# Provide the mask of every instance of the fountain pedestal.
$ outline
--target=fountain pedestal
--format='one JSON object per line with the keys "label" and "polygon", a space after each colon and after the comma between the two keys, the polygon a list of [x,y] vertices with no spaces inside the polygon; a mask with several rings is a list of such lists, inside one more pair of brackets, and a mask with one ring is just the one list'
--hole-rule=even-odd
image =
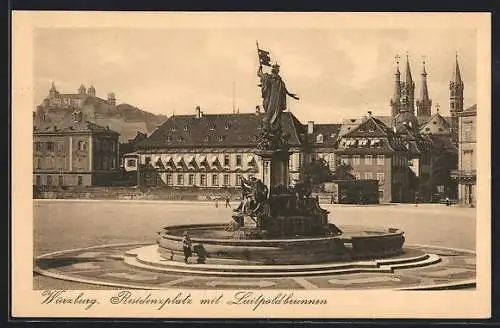
{"label": "fountain pedestal", "polygon": [[254,152],[256,155],[262,158],[262,166],[263,168],[260,177],[261,181],[267,186],[269,190],[272,190],[278,186],[289,186],[289,155],[288,149],[270,150],[266,150],[256,149]]}

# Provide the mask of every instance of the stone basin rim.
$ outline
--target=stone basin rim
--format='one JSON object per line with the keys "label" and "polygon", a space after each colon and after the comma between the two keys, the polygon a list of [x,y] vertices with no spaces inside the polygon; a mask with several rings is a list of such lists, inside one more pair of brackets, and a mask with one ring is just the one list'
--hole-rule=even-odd
{"label": "stone basin rim", "polygon": [[[225,243],[229,242],[257,244],[268,243],[280,243],[301,242],[324,241],[335,239],[342,240],[347,242],[353,239],[369,239],[380,238],[395,237],[404,235],[404,231],[396,228],[378,227],[371,227],[351,225],[340,226],[340,228],[357,228],[361,231],[368,230],[378,230],[382,234],[370,235],[349,236],[335,235],[324,237],[289,238],[273,239],[223,239],[201,238],[191,237],[192,242],[216,242]],[[228,226],[224,223],[218,224],[197,224],[177,225],[165,226],[162,231],[157,232],[160,237],[175,240],[182,240],[183,237],[174,235],[168,233],[169,230],[187,230],[195,228],[202,228],[206,229],[211,228],[220,228]]]}

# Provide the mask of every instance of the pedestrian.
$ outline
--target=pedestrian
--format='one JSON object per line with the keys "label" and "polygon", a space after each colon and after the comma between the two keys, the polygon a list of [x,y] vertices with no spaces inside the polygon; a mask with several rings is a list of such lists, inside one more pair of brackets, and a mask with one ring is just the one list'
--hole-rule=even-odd
{"label": "pedestrian", "polygon": [[331,195],[330,204],[334,204],[335,201],[334,196],[333,194]]}
{"label": "pedestrian", "polygon": [[218,198],[216,198],[215,201],[215,207],[218,208]]}
{"label": "pedestrian", "polygon": [[228,208],[226,207],[231,207],[230,204],[230,198],[228,195],[226,198],[225,207]]}
{"label": "pedestrian", "polygon": [[185,231],[184,234],[182,242],[183,246],[184,260],[185,263],[188,263],[188,259],[192,256],[192,244],[188,231]]}
{"label": "pedestrian", "polygon": [[451,202],[448,196],[447,195],[445,199],[446,203],[446,206],[450,206],[451,204]]}
{"label": "pedestrian", "polygon": [[418,206],[418,202],[419,198],[418,194],[415,194],[415,206]]}

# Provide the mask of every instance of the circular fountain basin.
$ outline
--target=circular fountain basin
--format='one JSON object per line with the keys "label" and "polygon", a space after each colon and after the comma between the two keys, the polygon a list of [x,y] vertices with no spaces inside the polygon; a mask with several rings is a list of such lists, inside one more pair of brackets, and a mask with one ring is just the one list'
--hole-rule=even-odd
{"label": "circular fountain basin", "polygon": [[234,231],[226,231],[227,224],[203,224],[201,225],[178,225],[165,227],[162,231],[158,232],[157,244],[161,257],[168,260],[184,261],[183,255],[182,240],[184,232],[188,231],[192,241],[194,251],[193,256],[199,263],[216,264],[263,265],[280,264],[286,265],[299,264],[306,264],[363,259],[383,258],[403,254],[404,232],[398,229],[390,228],[377,228],[353,226],[343,226],[339,228],[344,232],[336,236],[303,237],[267,239],[236,239]]}

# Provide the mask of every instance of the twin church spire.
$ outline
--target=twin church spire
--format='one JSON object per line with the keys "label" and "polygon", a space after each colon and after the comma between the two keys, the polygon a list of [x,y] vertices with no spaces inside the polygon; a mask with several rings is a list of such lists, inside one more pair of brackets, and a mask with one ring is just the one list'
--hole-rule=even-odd
{"label": "twin church spire", "polygon": [[391,100],[391,115],[394,117],[402,112],[408,112],[414,115],[415,113],[415,103],[417,104],[418,116],[430,116],[430,109],[432,101],[428,98],[427,75],[425,68],[425,60],[423,63],[423,67],[421,77],[422,82],[421,89],[420,98],[415,102],[415,83],[413,80],[408,53],[406,59],[405,76],[404,81],[401,81],[401,74],[399,70],[399,61],[400,57],[396,55],[396,68],[395,77],[394,94]]}
{"label": "twin church spire", "polygon": [[[408,112],[414,115],[421,117],[431,116],[431,111],[432,101],[429,95],[427,80],[427,75],[425,57],[422,62],[422,68],[420,81],[420,91],[418,99],[415,100],[415,82],[413,81],[408,54],[406,56],[405,79],[401,82],[401,74],[399,68],[399,61],[400,57],[396,55],[396,70],[394,74],[394,91],[393,96],[390,102],[391,108],[391,115],[394,117],[402,112]],[[461,78],[459,65],[457,57],[454,69],[452,79],[450,83],[450,108],[451,116],[457,115],[456,113],[463,110],[463,82]],[[415,104],[416,106],[416,114],[415,111]]]}

